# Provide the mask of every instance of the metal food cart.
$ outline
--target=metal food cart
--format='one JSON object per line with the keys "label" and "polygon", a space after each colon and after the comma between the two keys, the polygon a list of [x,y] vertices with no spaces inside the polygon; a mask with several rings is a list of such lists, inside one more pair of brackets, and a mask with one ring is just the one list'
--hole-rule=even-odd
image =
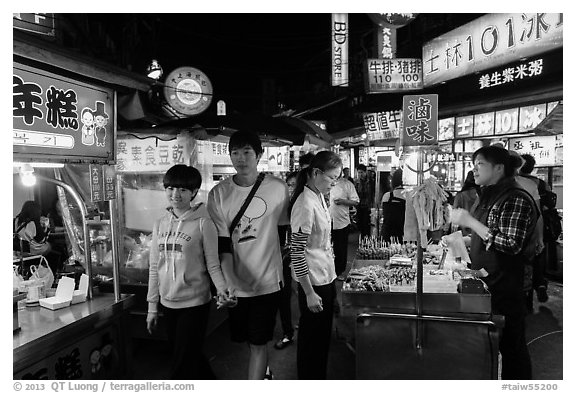
{"label": "metal food cart", "polygon": [[[423,293],[423,248],[427,245],[420,232],[424,228],[418,228],[416,263],[416,287],[414,292],[377,292],[342,289],[342,314],[355,317],[356,379],[498,379],[498,330],[503,324],[503,317],[492,315],[490,293]],[[433,164],[426,171],[423,167],[423,156],[425,149],[437,143],[437,123],[438,95],[433,95],[403,96],[403,127],[400,144],[417,154],[417,168],[405,167],[417,173],[417,185],[423,184],[424,172],[429,171]],[[426,126],[427,138],[419,138],[417,133],[407,132],[417,119]],[[384,264],[386,261],[369,261],[355,260],[352,269],[360,268],[368,264]],[[426,116],[415,115],[419,104],[423,110]]]}
{"label": "metal food cart", "polygon": [[[421,308],[419,313],[419,293],[358,291],[342,289],[342,315],[355,317],[356,379],[498,379],[498,330],[501,324],[501,318],[491,314],[490,294],[454,293],[421,293]],[[379,262],[357,260],[352,264],[354,269]]]}

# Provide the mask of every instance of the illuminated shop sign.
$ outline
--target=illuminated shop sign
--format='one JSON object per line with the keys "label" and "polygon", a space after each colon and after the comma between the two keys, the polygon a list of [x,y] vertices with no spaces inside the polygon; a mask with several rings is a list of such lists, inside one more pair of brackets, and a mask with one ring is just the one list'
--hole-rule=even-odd
{"label": "illuminated shop sign", "polygon": [[455,124],[455,118],[451,117],[453,118],[440,119],[438,125],[439,130],[438,133],[438,140],[441,141],[451,140],[454,138]]}
{"label": "illuminated shop sign", "polygon": [[473,132],[474,136],[490,136],[494,134],[494,112],[487,112],[489,113],[478,114],[474,115],[474,127]]}
{"label": "illuminated shop sign", "polygon": [[523,63],[515,67],[509,67],[505,68],[500,71],[495,71],[491,73],[480,76],[478,83],[479,83],[480,89],[483,89],[501,85],[518,80],[530,79],[532,77],[541,75],[543,70],[543,59],[539,59]]}
{"label": "illuminated shop sign", "polygon": [[472,115],[467,116],[457,117],[455,123],[455,137],[457,138],[472,137],[473,133],[473,126],[474,124]]}
{"label": "illuminated shop sign", "polygon": [[[289,170],[290,154],[290,149],[286,146],[281,147],[263,147],[263,154],[257,166],[259,171],[263,171],[280,172]],[[212,165],[225,166],[233,167],[227,143],[219,142],[210,142],[207,146],[211,147],[212,159]]]}
{"label": "illuminated shop sign", "polygon": [[381,59],[391,59],[395,57],[396,53],[397,30],[394,28],[378,26],[377,30],[378,36],[378,57]]}
{"label": "illuminated shop sign", "polygon": [[561,48],[563,44],[563,13],[523,13],[521,14],[492,14],[486,15],[430,41],[423,45],[423,66],[424,86],[430,86],[448,80],[514,62],[519,59],[531,57],[557,48]]}
{"label": "illuminated shop sign", "polygon": [[546,115],[546,104],[540,104],[538,105],[533,105],[520,108],[519,123],[519,132],[524,132],[532,130],[541,123],[544,119]]}
{"label": "illuminated shop sign", "polygon": [[90,182],[90,200],[93,202],[100,202],[104,200],[109,200],[116,199],[116,183],[117,175],[115,166],[111,165],[89,164]]}
{"label": "illuminated shop sign", "polygon": [[339,14],[332,14],[332,65],[331,78],[332,86],[337,86],[344,87],[348,86],[349,77],[348,74],[348,34],[349,30],[348,25],[348,14],[343,13]]}
{"label": "illuminated shop sign", "polygon": [[368,140],[372,141],[377,140],[383,140],[399,138],[399,133],[402,126],[402,113],[401,109],[396,111],[389,111],[364,114],[363,118],[365,130],[367,134]]}
{"label": "illuminated shop sign", "polygon": [[25,31],[53,37],[55,36],[55,18],[53,13],[13,13],[13,27]]}
{"label": "illuminated shop sign", "polygon": [[86,84],[42,70],[14,63],[13,70],[13,153],[28,156],[41,155],[45,158],[79,161],[94,160],[114,160],[115,135],[114,118],[113,91]]}
{"label": "illuminated shop sign", "polygon": [[520,154],[531,154],[535,159],[537,165],[554,165],[556,162],[555,158],[556,146],[556,136],[552,135],[553,136],[534,136],[510,139],[510,148]]}
{"label": "illuminated shop sign", "polygon": [[428,95],[407,95],[403,96],[403,119],[402,146],[414,146],[433,145],[438,143],[438,94],[430,94]]}
{"label": "illuminated shop sign", "polygon": [[117,142],[117,151],[116,170],[123,172],[164,172],[174,165],[188,163],[189,152],[186,151],[185,144],[176,139],[167,141],[163,141],[155,138],[149,138],[145,139],[119,139]]}
{"label": "illuminated shop sign", "polygon": [[366,84],[368,93],[373,93],[408,90],[415,90],[422,89],[423,85],[422,68],[422,59],[398,58],[396,59],[368,59],[366,63]]}
{"label": "illuminated shop sign", "polygon": [[439,140],[449,140],[454,138],[481,137],[496,135],[503,135],[527,132],[531,131],[538,126],[551,111],[558,105],[558,101],[516,108],[512,108],[498,111],[479,114],[441,119],[439,121]]}
{"label": "illuminated shop sign", "polygon": [[518,117],[519,111],[518,107],[513,109],[510,109],[498,111],[495,114],[495,134],[498,135],[506,134],[517,133],[519,129],[518,126]]}

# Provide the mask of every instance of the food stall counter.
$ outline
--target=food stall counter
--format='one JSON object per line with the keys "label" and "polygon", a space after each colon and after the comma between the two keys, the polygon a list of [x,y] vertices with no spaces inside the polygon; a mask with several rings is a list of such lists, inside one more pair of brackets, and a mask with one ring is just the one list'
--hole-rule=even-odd
{"label": "food stall counter", "polygon": [[130,368],[131,346],[127,327],[127,312],[134,303],[134,296],[122,294],[119,301],[115,301],[113,294],[95,294],[92,299],[55,311],[41,307],[27,307],[18,310],[20,329],[13,333],[13,371],[14,379],[77,379],[126,378]]}

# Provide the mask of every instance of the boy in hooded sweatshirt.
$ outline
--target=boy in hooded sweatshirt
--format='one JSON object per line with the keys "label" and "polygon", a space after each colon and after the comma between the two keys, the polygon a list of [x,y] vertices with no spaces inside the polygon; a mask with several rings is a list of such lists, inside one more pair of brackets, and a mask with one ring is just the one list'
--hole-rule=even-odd
{"label": "boy in hooded sweatshirt", "polygon": [[171,379],[214,379],[215,377],[203,352],[203,344],[211,302],[210,277],[216,287],[219,299],[228,299],[227,288],[218,257],[218,240],[216,228],[203,203],[191,204],[196,196],[202,181],[201,175],[197,169],[184,165],[175,165],[166,172],[163,181],[166,196],[170,205],[165,215],[158,220],[154,225],[150,256],[149,281],[147,298],[148,304],[147,329],[151,334],[157,323],[159,303],[163,306],[162,309],[166,322],[168,336],[173,351]]}

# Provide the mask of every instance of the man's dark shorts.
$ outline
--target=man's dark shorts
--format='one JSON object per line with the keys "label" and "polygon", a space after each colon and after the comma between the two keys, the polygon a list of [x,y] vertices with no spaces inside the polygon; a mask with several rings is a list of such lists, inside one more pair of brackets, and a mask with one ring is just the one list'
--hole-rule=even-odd
{"label": "man's dark shorts", "polygon": [[280,290],[274,293],[253,297],[238,297],[238,302],[237,306],[229,309],[229,317],[231,336],[232,341],[237,342],[247,342],[254,345],[263,345],[272,340],[280,299]]}

